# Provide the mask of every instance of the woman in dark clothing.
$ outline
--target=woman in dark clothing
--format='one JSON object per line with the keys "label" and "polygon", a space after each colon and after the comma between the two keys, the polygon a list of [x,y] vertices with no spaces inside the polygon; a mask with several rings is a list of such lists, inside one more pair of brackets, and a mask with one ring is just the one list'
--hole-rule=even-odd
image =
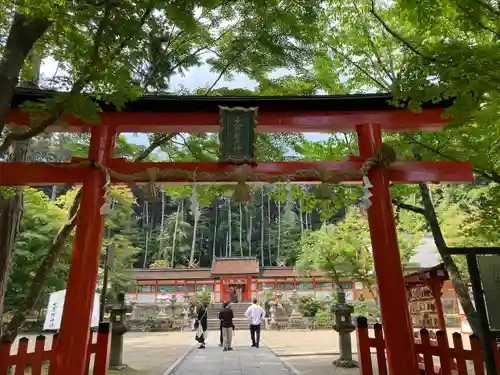
{"label": "woman in dark clothing", "polygon": [[[195,338],[200,344],[199,348],[204,350],[205,346],[205,339],[208,323],[207,314],[208,304],[203,304],[197,311],[197,319],[195,323],[195,327],[197,330],[196,336]],[[200,325],[202,329],[202,333],[199,329]]]}

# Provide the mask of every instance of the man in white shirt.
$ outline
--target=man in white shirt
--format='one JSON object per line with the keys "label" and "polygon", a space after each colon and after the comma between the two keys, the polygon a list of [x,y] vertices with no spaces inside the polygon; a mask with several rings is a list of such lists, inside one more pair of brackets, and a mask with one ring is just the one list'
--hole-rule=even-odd
{"label": "man in white shirt", "polygon": [[246,310],[245,315],[248,319],[250,324],[250,330],[252,343],[252,347],[259,348],[261,325],[262,321],[265,317],[265,311],[258,303],[257,299],[254,299],[252,305]]}

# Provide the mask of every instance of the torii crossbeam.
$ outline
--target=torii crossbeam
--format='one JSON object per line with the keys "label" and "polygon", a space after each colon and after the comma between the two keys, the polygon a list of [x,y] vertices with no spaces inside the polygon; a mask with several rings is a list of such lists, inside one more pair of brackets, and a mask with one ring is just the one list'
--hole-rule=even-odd
{"label": "torii crossbeam", "polygon": [[[357,131],[360,156],[338,162],[299,162],[261,163],[251,168],[254,172],[268,176],[276,176],[306,169],[325,169],[344,172],[358,171],[364,161],[374,156],[382,143],[381,132],[438,131],[449,121],[442,117],[443,111],[450,103],[431,104],[419,112],[392,108],[388,103],[390,94],[335,97],[145,97],[128,105],[123,112],[118,112],[102,103],[101,124],[92,124],[70,117],[64,117],[65,127],[55,124],[48,131],[92,132],[88,159],[75,159],[68,163],[0,163],[0,185],[83,185],[82,197],[58,347],[54,363],[56,375],[83,375],[85,370],[90,321],[98,268],[104,222],[100,211],[103,201],[106,171],[113,171],[112,183],[146,183],[150,181],[151,170],[164,171],[178,169],[190,172],[196,171],[198,177],[194,179],[187,172],[182,177],[169,175],[156,178],[157,182],[176,183],[227,183],[236,181],[231,174],[235,170],[234,166],[216,163],[135,163],[112,158],[115,138],[119,132],[217,132],[219,128],[218,107],[259,107],[259,120],[256,132],[326,132]],[[409,329],[410,320],[389,188],[389,183],[459,182],[473,182],[471,163],[453,162],[415,162],[397,161],[387,169],[376,167],[367,172],[373,186],[368,216],[388,357],[390,374],[417,374],[413,334]],[[23,91],[15,96],[8,120],[21,125],[28,124],[26,115],[17,108],[23,101],[43,99],[51,93]],[[201,172],[220,172],[226,176],[218,180],[200,178]],[[319,182],[319,178],[301,178],[291,182],[300,183]],[[352,178],[342,182],[359,182],[360,178]],[[119,175],[130,176],[125,182]]]}

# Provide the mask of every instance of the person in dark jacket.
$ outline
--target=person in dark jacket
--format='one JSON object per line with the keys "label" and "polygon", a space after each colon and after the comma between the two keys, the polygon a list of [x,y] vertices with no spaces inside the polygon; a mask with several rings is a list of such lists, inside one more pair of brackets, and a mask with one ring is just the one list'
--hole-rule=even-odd
{"label": "person in dark jacket", "polygon": [[[200,344],[199,348],[204,350],[205,346],[205,338],[208,324],[208,320],[207,315],[208,304],[203,304],[197,311],[197,319],[195,323],[195,328],[197,329],[195,338]],[[199,330],[198,327],[201,326],[202,328],[202,333],[200,332],[199,334]]]}
{"label": "person in dark jacket", "polygon": [[222,327],[223,339],[223,351],[233,350],[232,345],[231,347],[232,341],[233,331],[235,327],[233,321],[234,315],[233,311],[229,306],[228,302],[224,302],[222,310],[219,313],[219,318],[221,322]]}
{"label": "person in dark jacket", "polygon": [[[223,345],[223,339],[222,320],[220,320],[220,341],[219,346],[222,347]],[[222,302],[222,308],[224,308],[224,303],[226,302]]]}

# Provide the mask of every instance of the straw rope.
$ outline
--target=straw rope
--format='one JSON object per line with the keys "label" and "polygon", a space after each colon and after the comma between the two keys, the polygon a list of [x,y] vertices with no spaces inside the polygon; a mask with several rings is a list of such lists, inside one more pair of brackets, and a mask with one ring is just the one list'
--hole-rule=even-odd
{"label": "straw rope", "polygon": [[233,197],[236,202],[244,202],[250,199],[250,189],[246,182],[275,183],[283,183],[304,180],[318,180],[322,183],[316,188],[316,198],[321,199],[329,199],[332,194],[329,185],[353,178],[361,178],[366,175],[371,168],[377,166],[386,168],[396,160],[396,154],[392,147],[383,143],[374,156],[364,161],[362,167],[358,170],[350,172],[336,172],[325,168],[307,169],[298,170],[294,173],[275,175],[259,172],[253,172],[250,165],[241,165],[228,172],[210,172],[190,171],[176,168],[163,170],[156,168],[151,168],[135,174],[125,174],[119,173],[99,163],[87,161],[69,165],[62,165],[48,164],[56,167],[69,168],[85,165],[92,165],[104,171],[107,177],[106,189],[111,177],[124,182],[142,180],[148,181],[146,190],[146,194],[152,198],[156,197],[156,188],[155,184],[157,180],[175,178],[195,183],[199,181],[214,182],[228,182],[233,181],[237,183]]}

